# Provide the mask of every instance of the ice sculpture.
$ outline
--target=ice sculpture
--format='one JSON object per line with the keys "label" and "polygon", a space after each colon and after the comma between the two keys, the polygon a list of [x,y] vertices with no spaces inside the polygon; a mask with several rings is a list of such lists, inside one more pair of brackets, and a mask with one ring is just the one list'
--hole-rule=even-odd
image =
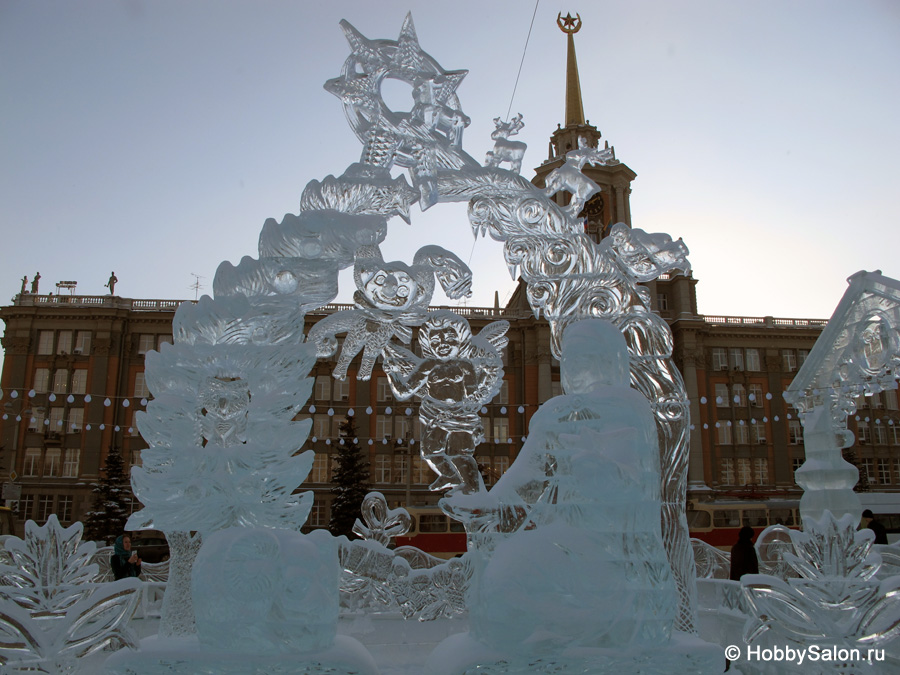
{"label": "ice sculpture", "polygon": [[508,122],[504,122],[498,117],[493,119],[496,129],[490,136],[495,142],[493,149],[487,152],[485,160],[485,166],[492,167],[498,167],[505,162],[510,163],[510,170],[516,173],[520,173],[526,147],[525,143],[518,141],[510,141],[509,137],[518,133],[524,126],[521,113]]}
{"label": "ice sculpture", "polygon": [[133,578],[107,583],[95,583],[98,565],[89,563],[96,549],[94,542],[81,542],[83,526],[78,522],[63,530],[55,514],[51,515],[45,525],[40,527],[30,520],[25,523],[25,540],[9,537],[0,551],[0,666],[3,673],[94,673],[98,662],[90,657],[105,651],[135,646],[136,639],[126,626],[139,598],[140,580]]}
{"label": "ice sculpture", "polygon": [[876,580],[882,557],[872,548],[873,532],[864,529],[857,532],[862,508],[853,490],[859,471],[843,459],[840,450],[853,444],[852,433],[847,430],[847,416],[856,411],[856,398],[896,387],[900,371],[900,282],[875,273],[859,272],[848,279],[849,288],[784,397],[797,408],[804,424],[805,461],[795,475],[804,492],[800,505],[804,531],[789,531],[792,550],[781,555],[797,576],[785,579],[763,575],[748,575],[741,579],[753,615],[745,628],[745,640],[754,644],[857,648],[865,660],[869,647],[887,647],[888,657],[884,663],[848,663],[848,668],[867,668],[867,672],[895,672],[900,662],[900,576]]}
{"label": "ice sculpture", "polygon": [[456,255],[438,246],[424,246],[416,254],[411,267],[399,261],[385,263],[378,246],[364,246],[357,249],[354,278],[357,288],[354,298],[355,309],[336,312],[321,320],[311,329],[308,340],[316,345],[318,357],[330,357],[337,349],[336,334],[347,332],[333,374],[336,379],[345,379],[351,360],[362,350],[363,357],[356,379],[369,380],[375,363],[391,339],[395,337],[408,344],[412,335],[411,327],[422,324],[433,294],[436,276],[448,296],[455,299],[471,295],[471,271]]}
{"label": "ice sculpture", "polygon": [[503,375],[501,350],[508,343],[505,334],[509,325],[506,321],[494,322],[484,327],[478,335],[473,337],[467,320],[447,310],[429,313],[417,336],[424,359],[401,347],[389,345],[384,358],[384,366],[391,387],[398,399],[405,400],[416,394],[422,399],[419,414],[422,425],[421,455],[438,476],[429,488],[433,490],[453,489],[466,493],[484,491],[484,485],[474,455],[475,447],[485,439],[479,410],[499,392]]}
{"label": "ice sculpture", "polygon": [[[611,323],[594,319],[574,323],[565,331],[560,375],[566,394],[545,402],[531,420],[528,439],[516,461],[491,490],[490,507],[475,503],[480,532],[513,532],[501,537],[483,572],[477,576],[470,611],[473,635],[493,646],[538,651],[571,646],[626,647],[631,644],[656,645],[667,643],[678,602],[661,539],[660,522],[658,437],[648,400],[629,386],[628,354],[623,336]],[[467,515],[464,499],[446,499],[447,509],[465,519]]]}

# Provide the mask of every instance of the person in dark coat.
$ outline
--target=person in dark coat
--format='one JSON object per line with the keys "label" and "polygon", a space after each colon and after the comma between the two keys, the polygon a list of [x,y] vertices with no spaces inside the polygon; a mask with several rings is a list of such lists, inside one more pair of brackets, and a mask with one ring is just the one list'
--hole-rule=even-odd
{"label": "person in dark coat", "polygon": [[882,523],[876,519],[873,513],[870,509],[865,509],[862,514],[863,522],[865,527],[873,531],[875,534],[874,544],[888,544],[887,534],[886,529]]}
{"label": "person in dark coat", "polygon": [[753,528],[749,526],[743,526],[739,532],[739,537],[737,543],[731,548],[731,556],[730,579],[739,581],[742,576],[746,574],[759,574],[758,561],[754,545],[752,541],[754,534]]}
{"label": "person in dark coat", "polygon": [[110,559],[110,564],[115,580],[131,577],[139,577],[141,570],[141,560],[137,554],[131,550],[131,539],[128,533],[120,536],[115,540],[114,547],[114,551]]}

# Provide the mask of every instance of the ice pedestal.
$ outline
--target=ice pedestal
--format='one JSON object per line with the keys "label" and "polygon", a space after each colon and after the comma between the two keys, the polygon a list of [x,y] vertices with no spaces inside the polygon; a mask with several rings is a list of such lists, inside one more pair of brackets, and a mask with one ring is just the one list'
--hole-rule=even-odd
{"label": "ice pedestal", "polygon": [[652,649],[639,647],[625,648],[602,648],[572,647],[556,655],[525,657],[521,653],[491,649],[466,633],[455,635],[441,643],[430,656],[422,671],[431,675],[527,675],[547,673],[558,675],[623,675],[633,673],[644,675],[688,675],[724,672],[725,663],[722,647],[683,633],[674,633],[668,644]]}
{"label": "ice pedestal", "polygon": [[193,566],[192,591],[197,631],[197,638],[151,639],[141,642],[141,651],[118,655],[107,663],[107,673],[119,675],[145,673],[293,673],[311,675],[318,673],[378,673],[373,659],[359,642],[347,636],[336,637],[338,617],[339,541],[324,530],[304,535],[289,530],[241,527],[218,531],[207,538]]}

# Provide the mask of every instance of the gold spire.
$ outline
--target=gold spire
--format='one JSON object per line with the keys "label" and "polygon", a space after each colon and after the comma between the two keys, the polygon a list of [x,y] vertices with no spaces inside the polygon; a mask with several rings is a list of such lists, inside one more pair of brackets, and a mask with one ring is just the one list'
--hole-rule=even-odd
{"label": "gold spire", "polygon": [[565,115],[565,126],[580,125],[585,124],[579,76],[574,43],[574,34],[580,30],[582,22],[578,13],[574,19],[569,12],[563,19],[560,12],[557,19],[558,26],[567,36],[566,106]]}

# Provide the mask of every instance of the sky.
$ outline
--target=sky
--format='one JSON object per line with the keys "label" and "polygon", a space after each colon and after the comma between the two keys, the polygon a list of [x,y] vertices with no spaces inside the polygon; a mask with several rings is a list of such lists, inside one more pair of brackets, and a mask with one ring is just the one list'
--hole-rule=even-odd
{"label": "sky", "polygon": [[[547,156],[548,137],[564,117],[566,38],[556,26],[557,13],[579,13],[584,25],[575,38],[586,116],[615,148],[617,157],[637,173],[631,196],[632,224],[642,229],[683,238],[691,252],[700,314],[828,318],[846,288],[846,277],[864,268],[900,279],[898,210],[900,139],[900,4],[889,0],[733,0],[608,0],[570,4],[541,0],[522,60],[535,6],[532,1],[334,0],[146,0],[0,0],[0,302],[6,303],[40,270],[42,292],[56,292],[57,281],[77,281],[77,294],[103,295],[111,270],[119,278],[115,294],[135,298],[189,298],[210,292],[218,263],[254,256],[264,220],[298,212],[302,188],[359,160],[361,146],[346,122],[339,100],[322,88],[325,81],[338,75],[350,49],[337,22],[345,18],[367,37],[396,40],[407,11],[412,13],[421,46],[447,70],[469,69],[457,93],[472,124],[464,131],[463,148],[478,160],[492,147],[493,118],[522,112],[526,126],[517,138],[529,144],[522,172],[528,179]],[[492,306],[496,290],[504,303],[513,289],[498,242],[473,238],[462,203],[414,210],[411,226],[394,217],[383,250],[386,258],[407,261],[424,244],[441,244],[469,262],[475,274],[471,306]],[[385,88],[386,100],[408,106],[402,87]],[[339,300],[348,301],[353,289],[345,272]],[[435,304],[457,304],[436,293]]]}

